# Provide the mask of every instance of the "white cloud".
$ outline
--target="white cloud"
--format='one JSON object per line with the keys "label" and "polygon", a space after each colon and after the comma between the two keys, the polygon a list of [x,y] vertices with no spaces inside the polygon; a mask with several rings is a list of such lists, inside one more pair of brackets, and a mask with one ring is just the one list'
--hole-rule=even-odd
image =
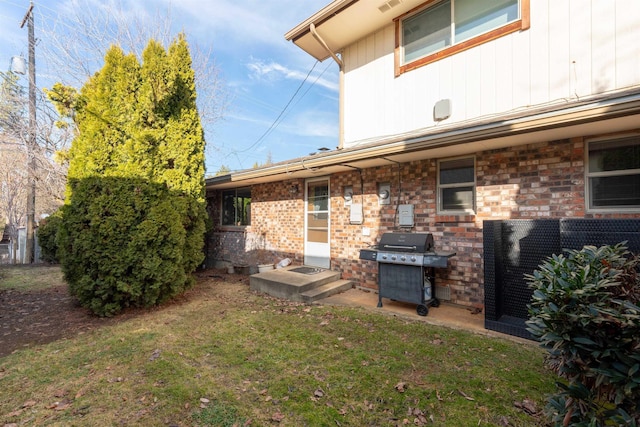
{"label": "white cloud", "polygon": [[302,81],[306,79],[311,84],[317,85],[334,92],[338,92],[339,88],[338,84],[332,81],[323,78],[319,71],[315,71],[307,77],[309,71],[303,72],[299,70],[294,70],[272,61],[267,63],[260,60],[254,59],[246,65],[250,72],[250,78],[269,81],[275,81],[283,79]]}
{"label": "white cloud", "polygon": [[284,34],[299,23],[327,4],[327,0],[278,0],[277,2],[260,0],[218,0],[214,1],[192,0],[182,0],[178,1],[160,0],[171,4],[176,11],[188,14],[193,18],[192,25],[208,32],[213,39],[213,43],[223,48],[237,44],[252,45],[286,45]]}
{"label": "white cloud", "polygon": [[309,137],[324,137],[337,139],[338,133],[338,123],[336,114],[323,111],[304,110],[287,120],[283,130],[295,135]]}

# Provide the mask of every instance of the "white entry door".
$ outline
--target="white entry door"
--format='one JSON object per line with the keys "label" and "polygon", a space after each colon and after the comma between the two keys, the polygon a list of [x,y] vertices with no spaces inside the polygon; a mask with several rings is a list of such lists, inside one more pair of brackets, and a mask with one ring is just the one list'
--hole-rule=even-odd
{"label": "white entry door", "polygon": [[304,264],[307,265],[325,268],[330,268],[330,213],[329,182],[328,178],[320,178],[307,181],[305,193],[305,241]]}

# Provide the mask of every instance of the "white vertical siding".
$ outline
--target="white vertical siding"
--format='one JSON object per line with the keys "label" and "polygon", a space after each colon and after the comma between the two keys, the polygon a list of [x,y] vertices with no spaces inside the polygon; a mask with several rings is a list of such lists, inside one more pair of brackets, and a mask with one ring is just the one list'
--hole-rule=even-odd
{"label": "white vertical siding", "polygon": [[616,64],[616,7],[615,3],[612,8],[610,3],[602,1],[597,1],[593,3],[590,17],[592,21],[590,27],[593,29],[590,38],[592,40],[591,51],[591,77],[589,90],[596,93],[612,90],[616,88],[616,68],[609,64]]}
{"label": "white vertical siding", "polygon": [[[552,43],[550,31],[550,27],[552,23],[550,18],[549,5],[547,1],[533,1],[531,7],[532,21],[535,20],[535,25],[532,24],[530,29],[523,33],[528,33],[528,44],[530,55],[528,62],[530,73],[530,78],[528,82],[530,95],[530,105],[538,105],[551,100],[552,79],[550,74],[551,70],[550,65],[553,59],[552,54],[560,55],[559,49],[555,45],[552,53]],[[554,24],[564,26],[563,21],[560,19]],[[522,86],[526,87],[527,82],[523,82]]]}
{"label": "white vertical siding", "polygon": [[452,102],[452,116],[444,122],[451,123],[494,115],[559,101],[566,102],[591,95],[640,85],[640,0],[531,0],[531,26],[528,30],[511,34],[401,75],[394,77],[394,52],[395,32],[393,23],[347,48],[343,53],[345,64],[345,145],[349,146],[363,140],[395,135],[437,125],[433,119],[433,105],[440,99],[449,98]]}
{"label": "white vertical siding", "polygon": [[[566,26],[569,32],[569,56],[568,61],[571,65],[571,73],[569,78],[570,84],[570,94],[579,97],[591,94],[592,70],[592,52],[593,46],[598,43],[594,38],[595,34],[593,32],[592,25],[599,21],[600,17],[592,17],[591,2],[579,1],[570,1],[568,23]],[[567,57],[563,60],[567,63]]]}
{"label": "white vertical siding", "polygon": [[[549,56],[548,69],[546,70],[538,68],[535,72],[546,73],[549,75],[549,91],[547,96],[542,95],[541,101],[543,102],[569,98],[572,94],[571,89],[571,80],[572,70],[570,58],[570,30],[567,24],[570,22],[570,2],[565,0],[552,0],[547,10],[547,14],[544,18],[548,19],[548,25],[545,30],[548,32],[548,42],[546,55]],[[533,44],[538,43],[539,32],[534,29],[533,20],[537,24],[542,21],[543,17],[539,17],[535,6],[539,3],[535,0],[532,5],[532,31],[534,31],[531,42]]]}
{"label": "white vertical siding", "polygon": [[[533,105],[532,99],[534,90],[533,87],[533,79],[540,79],[543,83],[544,93],[548,93],[548,80],[547,75],[541,76],[534,74],[534,63],[538,64],[538,58],[534,56],[531,42],[530,31],[526,31],[514,34],[509,39],[511,43],[512,61],[514,62],[510,66],[506,64],[503,68],[505,73],[511,73],[512,78],[510,82],[513,92],[513,105],[519,104],[524,106]],[[546,69],[548,62],[543,61],[544,67]]]}
{"label": "white vertical siding", "polygon": [[[636,10],[640,7],[637,0],[616,0],[614,9],[615,11],[615,32],[612,37],[615,41],[615,63],[622,65],[615,68],[616,87],[625,87],[635,85],[640,79],[640,38],[639,33],[640,19]],[[604,3],[609,4],[606,0]]]}

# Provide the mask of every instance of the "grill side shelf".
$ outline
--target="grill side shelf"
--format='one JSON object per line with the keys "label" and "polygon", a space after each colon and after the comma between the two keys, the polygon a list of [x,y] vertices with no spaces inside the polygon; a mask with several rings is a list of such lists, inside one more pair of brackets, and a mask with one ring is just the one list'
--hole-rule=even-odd
{"label": "grill side shelf", "polygon": [[369,260],[372,261],[376,261],[377,259],[377,250],[375,249],[361,249],[359,253],[359,259]]}
{"label": "grill side shelf", "polygon": [[423,257],[423,266],[427,267],[446,268],[448,265],[448,260],[457,254],[454,252],[440,252],[433,254],[425,254]]}

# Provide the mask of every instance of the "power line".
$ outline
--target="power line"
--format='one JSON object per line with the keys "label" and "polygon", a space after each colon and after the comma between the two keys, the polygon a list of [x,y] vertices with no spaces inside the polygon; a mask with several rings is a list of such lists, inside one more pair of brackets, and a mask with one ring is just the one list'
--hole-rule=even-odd
{"label": "power line", "polygon": [[283,116],[289,106],[293,101],[296,96],[308,79],[310,75],[313,71],[319,62],[317,59],[305,77],[296,90],[287,103],[273,122],[265,132],[252,144],[248,147],[243,150],[238,150],[237,153],[242,153],[251,150],[261,142],[279,123],[280,118]]}

